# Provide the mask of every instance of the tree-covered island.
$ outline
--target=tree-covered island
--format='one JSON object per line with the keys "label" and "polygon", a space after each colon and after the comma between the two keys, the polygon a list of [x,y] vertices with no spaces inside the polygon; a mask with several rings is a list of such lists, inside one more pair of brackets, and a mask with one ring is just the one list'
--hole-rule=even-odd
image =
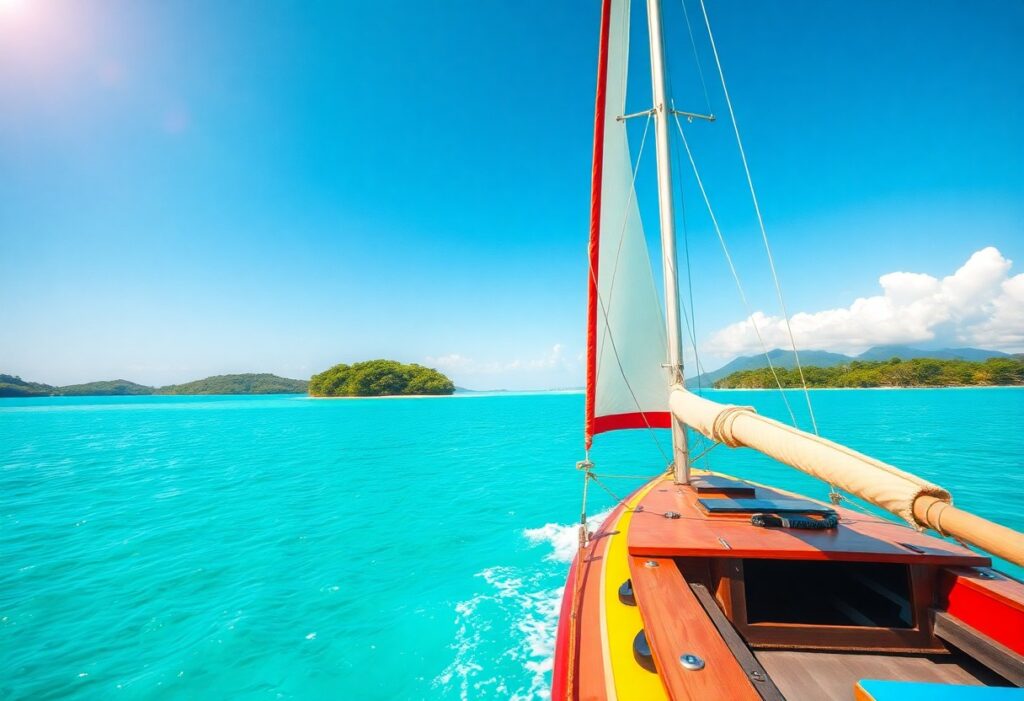
{"label": "tree-covered island", "polygon": [[85,396],[170,395],[201,395],[304,394],[307,390],[307,381],[291,379],[265,373],[245,373],[215,376],[182,384],[159,387],[148,386],[121,379],[62,386],[56,386],[24,380],[17,376],[0,374],[0,397]]}
{"label": "tree-covered island", "polygon": [[280,377],[269,373],[246,373],[214,376],[182,384],[165,386],[157,389],[155,393],[173,395],[268,394],[298,394],[305,393],[307,389],[307,381]]}
{"label": "tree-covered island", "polygon": [[[831,367],[804,367],[803,371],[808,387],[817,388],[927,387],[996,386],[1024,385],[1024,359],[1017,357],[1000,357],[978,362],[921,358],[906,360],[895,358],[880,362],[857,361]],[[776,382],[769,367],[735,372],[715,382],[713,387],[724,389],[755,389],[776,387]],[[801,386],[799,372],[795,369],[775,367],[775,371],[782,388],[797,388]]]}
{"label": "tree-covered island", "polygon": [[349,364],[338,364],[321,373],[312,376],[309,382],[309,395],[316,397],[357,397],[435,395],[451,395],[455,389],[454,383],[439,371],[415,364],[403,364],[396,361],[380,359]]}

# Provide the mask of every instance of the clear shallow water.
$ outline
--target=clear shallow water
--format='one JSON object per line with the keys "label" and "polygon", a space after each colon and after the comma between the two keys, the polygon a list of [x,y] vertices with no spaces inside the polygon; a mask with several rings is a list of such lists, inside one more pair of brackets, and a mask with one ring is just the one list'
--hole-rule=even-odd
{"label": "clear shallow water", "polygon": [[[314,400],[298,397],[169,397],[2,399],[0,407],[0,698],[158,699],[508,699],[546,698],[557,606],[579,509],[582,395],[509,395],[399,400]],[[817,391],[812,395],[823,433],[951,488],[959,505],[1019,529],[1024,528],[1024,389]],[[648,431],[600,436],[593,456],[603,473],[651,474],[663,463]],[[712,467],[823,498],[823,485],[751,453],[718,448],[709,455]],[[778,419],[786,416],[777,392],[720,392],[722,401],[749,404]],[[591,514],[612,506],[611,496],[591,489]],[[608,480],[613,489],[626,494],[638,480]]]}

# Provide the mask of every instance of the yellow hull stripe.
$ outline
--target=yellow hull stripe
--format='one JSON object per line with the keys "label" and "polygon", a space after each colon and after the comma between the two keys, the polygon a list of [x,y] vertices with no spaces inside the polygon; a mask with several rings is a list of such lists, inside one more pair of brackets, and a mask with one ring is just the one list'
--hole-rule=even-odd
{"label": "yellow hull stripe", "polygon": [[603,645],[604,673],[608,699],[659,701],[668,698],[658,675],[641,668],[634,659],[632,644],[636,635],[643,627],[639,608],[621,603],[618,597],[619,586],[629,578],[627,533],[633,516],[632,510],[648,492],[666,478],[660,476],[643,487],[627,502],[627,506],[612,529],[619,533],[607,536],[601,573],[601,587],[603,602],[600,619]]}

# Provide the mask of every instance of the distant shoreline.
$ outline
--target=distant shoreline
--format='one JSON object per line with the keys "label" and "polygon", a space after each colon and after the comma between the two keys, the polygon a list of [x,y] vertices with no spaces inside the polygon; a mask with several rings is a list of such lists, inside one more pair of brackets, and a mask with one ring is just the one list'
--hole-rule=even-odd
{"label": "distant shoreline", "polygon": [[466,398],[535,395],[539,394],[550,395],[565,395],[584,394],[584,389],[555,389],[553,390],[496,390],[480,391],[472,390],[443,395],[390,395],[368,396],[332,396],[331,397],[306,395],[311,399],[346,400],[381,399],[419,399],[442,398]]}
{"label": "distant shoreline", "polygon": [[920,358],[904,360],[897,357],[884,361],[855,361],[845,364],[822,367],[808,366],[793,368],[779,368],[771,367],[736,371],[714,382],[714,387],[724,389],[770,389],[778,387],[797,389],[804,387],[820,389],[921,389],[973,387],[1024,386],[1024,359],[1011,356],[978,361]]}
{"label": "distant shoreline", "polygon": [[[884,391],[893,390],[940,390],[963,389],[1024,389],[1024,385],[1009,384],[1011,385],[960,385],[938,386],[896,386],[874,387],[808,387],[807,391],[855,391],[870,390],[875,391],[880,390]],[[710,387],[702,389],[720,392],[776,392],[781,390],[777,387],[743,388],[718,388]],[[782,391],[802,392],[804,388],[796,387],[782,388]]]}
{"label": "distant shoreline", "polygon": [[145,385],[122,379],[106,380],[60,386],[25,380],[15,375],[0,374],[0,398],[58,396],[87,396],[228,395],[304,394],[308,392],[308,381],[280,377],[269,373],[243,373],[213,376],[177,385],[153,386]]}
{"label": "distant shoreline", "polygon": [[158,397],[283,397],[322,400],[374,400],[464,398],[478,398],[512,396],[547,395],[573,395],[584,394],[585,390],[579,389],[556,389],[552,390],[498,390],[478,391],[472,390],[443,395],[418,394],[412,395],[341,396],[315,396],[300,392],[219,393],[206,392],[200,393],[157,393],[135,394],[64,394],[0,396],[0,400],[9,399],[91,398]]}
{"label": "distant shoreline", "polygon": [[[496,390],[494,391],[480,391],[458,392],[448,395],[397,395],[324,397],[292,392],[246,393],[214,394],[216,393],[178,394],[101,394],[57,395],[3,396],[0,400],[19,399],[84,398],[167,397],[284,397],[300,399],[327,400],[381,400],[426,399],[478,398],[512,396],[551,395],[577,395],[584,394],[585,390]],[[918,390],[974,390],[1017,389],[1024,390],[1024,385],[958,385],[960,386],[875,387],[809,387],[807,391],[889,391]],[[700,391],[729,392],[778,392],[780,388],[719,388],[707,387]],[[783,392],[802,392],[803,388],[783,388]],[[696,387],[687,389],[696,393]]]}
{"label": "distant shoreline", "polygon": [[385,400],[408,399],[450,398],[457,395],[453,394],[447,395],[427,395],[423,394],[415,395],[385,395],[363,396],[315,396],[306,394],[303,398],[317,400]]}

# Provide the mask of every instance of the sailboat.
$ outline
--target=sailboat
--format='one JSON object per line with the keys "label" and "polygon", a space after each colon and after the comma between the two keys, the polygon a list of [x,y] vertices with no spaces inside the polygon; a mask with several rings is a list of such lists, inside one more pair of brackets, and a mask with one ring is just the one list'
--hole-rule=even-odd
{"label": "sailboat", "polygon": [[[1023,699],[1024,687],[1024,584],[992,567],[991,555],[1024,566],[1024,535],[957,508],[944,488],[818,435],[758,414],[753,408],[717,403],[685,387],[669,130],[677,129],[687,158],[694,162],[682,125],[715,116],[678,110],[668,94],[661,0],[646,0],[652,98],[648,111],[626,114],[630,0],[601,0],[591,205],[587,319],[586,458],[576,466],[583,474],[584,501],[578,552],[569,571],[561,605],[552,676],[553,700],[784,699]],[[596,435],[622,429],[669,429],[673,443],[663,472],[620,501],[600,526],[587,531],[586,487],[601,480],[589,453]],[[698,468],[687,435],[716,446],[747,447],[829,484],[830,499],[822,501]],[[633,119],[645,120],[654,131],[663,289],[660,300],[634,189],[636,178],[626,127]],[[760,211],[704,3],[699,1],[759,222]],[[693,169],[717,232],[717,223],[694,163]],[[895,515],[899,521],[880,517],[862,502]]]}

